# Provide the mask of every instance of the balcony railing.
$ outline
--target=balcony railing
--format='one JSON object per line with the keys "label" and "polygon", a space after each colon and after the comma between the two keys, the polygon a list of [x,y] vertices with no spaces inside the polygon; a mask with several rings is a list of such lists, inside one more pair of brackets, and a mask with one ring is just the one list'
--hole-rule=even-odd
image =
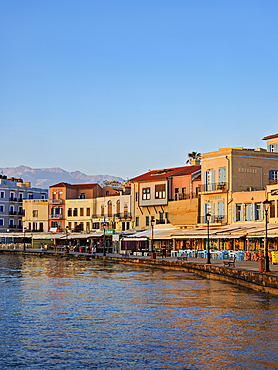
{"label": "balcony railing", "polygon": [[176,193],[175,192],[173,201],[183,200],[196,198],[198,197],[198,193],[185,194],[181,193]]}
{"label": "balcony railing", "polygon": [[18,214],[20,216],[25,216],[25,211],[23,210],[24,211],[19,211]]}
{"label": "balcony railing", "polygon": [[[215,215],[211,215],[211,217],[210,224],[215,223],[223,225],[227,223],[227,216],[225,215],[221,216]],[[207,222],[206,216],[198,216],[198,223],[201,224],[206,224]]]}
{"label": "balcony railing", "polygon": [[63,219],[63,215],[61,214],[50,214],[49,217],[51,219]]}
{"label": "balcony railing", "polygon": [[15,211],[9,211],[9,215],[17,215],[17,212]]}
{"label": "balcony railing", "polygon": [[203,192],[220,191],[227,191],[228,187],[228,183],[224,182],[217,182],[219,183],[215,183],[203,184],[201,186],[201,191]]}
{"label": "balcony railing", "polygon": [[16,200],[18,199],[14,197],[10,197],[9,200],[9,201],[14,202],[18,201]]}
{"label": "balcony railing", "polygon": [[18,227],[15,225],[9,225],[9,229],[16,229]]}
{"label": "balcony railing", "polygon": [[63,204],[64,200],[62,199],[50,199],[49,202],[49,204]]}
{"label": "balcony railing", "polygon": [[125,212],[121,213],[117,213],[113,214],[106,215],[108,214],[102,215],[104,214],[94,214],[92,215],[92,219],[97,218],[103,218],[105,217],[110,219],[111,221],[114,217],[117,218],[131,218],[131,213],[129,212]]}

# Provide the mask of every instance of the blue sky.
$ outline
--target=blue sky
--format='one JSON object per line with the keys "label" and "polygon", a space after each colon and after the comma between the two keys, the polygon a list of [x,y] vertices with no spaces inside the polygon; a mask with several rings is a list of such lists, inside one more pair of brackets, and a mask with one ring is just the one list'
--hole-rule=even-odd
{"label": "blue sky", "polygon": [[151,169],[184,165],[189,151],[210,152],[222,147],[240,146],[253,148],[266,146],[261,137],[278,132],[277,120],[278,106],[278,24],[277,20],[278,4],[277,0],[235,0],[231,1],[203,0],[65,0],[8,0],[0,0],[0,107],[2,167],[11,167],[23,164],[32,167],[60,167],[69,171],[79,170],[89,175],[106,174],[130,178]]}

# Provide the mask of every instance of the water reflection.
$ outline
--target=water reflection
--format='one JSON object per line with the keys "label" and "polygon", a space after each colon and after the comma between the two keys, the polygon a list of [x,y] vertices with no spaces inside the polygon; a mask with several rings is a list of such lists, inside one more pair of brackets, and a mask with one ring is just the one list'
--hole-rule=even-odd
{"label": "water reflection", "polygon": [[182,272],[106,263],[95,261],[75,261],[62,259],[13,256],[2,255],[0,259],[1,301],[1,336],[0,353],[4,368],[43,369],[71,369],[75,368],[98,369],[264,369],[277,368],[277,327],[278,299],[233,285],[212,280],[205,280],[195,275]]}

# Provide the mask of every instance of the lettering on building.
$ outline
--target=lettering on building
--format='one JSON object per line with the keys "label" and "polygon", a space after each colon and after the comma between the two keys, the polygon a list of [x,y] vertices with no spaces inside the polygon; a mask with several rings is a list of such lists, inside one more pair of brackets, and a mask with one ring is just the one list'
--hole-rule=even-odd
{"label": "lettering on building", "polygon": [[257,174],[258,172],[258,170],[257,169],[247,168],[239,168],[239,172],[242,173],[252,173]]}

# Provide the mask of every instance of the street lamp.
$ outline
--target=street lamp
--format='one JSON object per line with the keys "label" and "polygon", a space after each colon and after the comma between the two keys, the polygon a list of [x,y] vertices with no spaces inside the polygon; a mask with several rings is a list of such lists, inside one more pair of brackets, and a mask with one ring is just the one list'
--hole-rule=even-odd
{"label": "street lamp", "polygon": [[27,229],[28,228],[24,227],[24,252],[26,249],[25,238],[25,234]]}
{"label": "street lamp", "polygon": [[265,214],[265,232],[264,245],[264,249],[265,267],[264,272],[270,272],[269,265],[268,247],[267,238],[267,229],[268,217],[268,213],[269,207],[271,203],[272,202],[266,199],[267,200],[263,201],[263,205]]}
{"label": "street lamp", "polygon": [[103,256],[106,256],[106,245],[105,232],[106,224],[104,220],[103,225],[104,234],[103,237]]}
{"label": "street lamp", "polygon": [[68,249],[68,232],[69,226],[66,226],[65,230],[66,232],[66,252]]}
{"label": "street lamp", "polygon": [[207,233],[208,231],[207,238],[207,264],[211,264],[210,258],[210,254],[209,239],[209,223],[211,219],[211,214],[209,213],[206,214],[207,228]]}
{"label": "street lamp", "polygon": [[151,259],[156,259],[156,255],[153,248],[153,229],[155,224],[155,220],[153,217],[151,220],[152,235],[151,250]]}

